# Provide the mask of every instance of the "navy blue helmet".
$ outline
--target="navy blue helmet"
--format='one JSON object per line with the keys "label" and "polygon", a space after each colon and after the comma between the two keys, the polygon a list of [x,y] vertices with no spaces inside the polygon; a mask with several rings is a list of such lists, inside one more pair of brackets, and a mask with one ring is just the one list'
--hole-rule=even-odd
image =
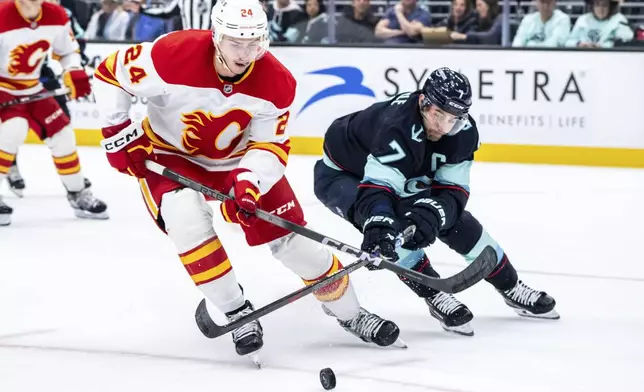
{"label": "navy blue helmet", "polygon": [[464,128],[468,121],[468,113],[472,103],[472,90],[469,81],[465,75],[445,67],[443,67],[432,72],[426,81],[422,89],[424,97],[421,104],[421,109],[425,109],[431,105],[435,106],[439,109],[455,116],[456,120],[453,127],[447,135],[454,135]]}
{"label": "navy blue helmet", "polygon": [[466,116],[472,103],[472,90],[469,81],[465,75],[445,67],[443,67],[432,72],[424,84],[422,91],[425,96],[423,104],[425,106],[432,104],[444,111],[459,117]]}

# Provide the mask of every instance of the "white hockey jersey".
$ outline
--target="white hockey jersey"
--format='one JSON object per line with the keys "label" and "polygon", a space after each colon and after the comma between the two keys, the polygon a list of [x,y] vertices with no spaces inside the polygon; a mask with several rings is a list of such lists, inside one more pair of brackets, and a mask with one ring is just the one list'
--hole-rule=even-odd
{"label": "white hockey jersey", "polygon": [[39,79],[43,62],[50,49],[54,58],[59,61],[64,69],[74,68],[81,68],[81,61],[78,45],[71,30],[70,23],[67,13],[61,6],[47,2],[43,3],[40,15],[33,21],[24,18],[20,12],[19,5],[14,1],[0,2],[0,69],[0,91],[19,96],[35,94],[43,89]]}
{"label": "white hockey jersey", "polygon": [[148,98],[147,117],[142,124],[147,136],[151,139],[156,154],[171,154],[181,156],[209,171],[228,171],[238,167],[246,168],[259,175],[261,192],[265,193],[283,176],[290,146],[286,128],[289,116],[289,108],[295,97],[296,82],[289,71],[269,53],[253,63],[243,77],[235,82],[228,82],[219,77],[215,69],[215,49],[210,31],[188,30],[173,32],[161,37],[153,43],[141,43],[110,55],[95,70],[94,78],[107,84],[94,89],[96,100],[105,116],[102,127],[120,124],[127,120],[131,104],[131,95]]}

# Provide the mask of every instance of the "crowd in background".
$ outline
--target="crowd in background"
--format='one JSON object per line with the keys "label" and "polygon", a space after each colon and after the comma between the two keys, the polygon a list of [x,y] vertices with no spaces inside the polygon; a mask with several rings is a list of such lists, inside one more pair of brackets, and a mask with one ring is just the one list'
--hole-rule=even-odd
{"label": "crowd in background", "polygon": [[[271,41],[307,44],[330,44],[328,23],[335,19],[335,43],[399,44],[403,43],[500,45],[502,41],[503,19],[502,0],[412,0],[336,0],[334,18],[323,0],[263,0],[262,4],[268,16]],[[629,45],[644,45],[644,0],[631,0],[624,4],[623,0],[543,0],[521,1],[512,0],[511,4],[510,27],[511,45],[517,47],[568,47],[601,48]],[[75,17],[78,25],[84,29],[83,37],[87,39],[150,41],[167,32],[185,28],[204,28],[215,0],[157,0],[97,0],[61,0]],[[192,26],[185,26],[187,19],[181,17],[181,13],[192,15],[202,13],[203,17]],[[158,8],[169,8],[174,11],[160,13]]]}

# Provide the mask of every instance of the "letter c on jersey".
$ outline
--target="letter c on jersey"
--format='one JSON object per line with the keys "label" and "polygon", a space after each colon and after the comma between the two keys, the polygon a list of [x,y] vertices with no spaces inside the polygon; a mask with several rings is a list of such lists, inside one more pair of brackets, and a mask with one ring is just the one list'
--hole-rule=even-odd
{"label": "letter c on jersey", "polygon": [[219,116],[212,113],[199,110],[189,113],[183,113],[181,119],[185,126],[182,132],[182,145],[189,154],[196,156],[202,156],[211,159],[224,159],[230,156],[242,140],[244,132],[252,118],[250,113],[242,109],[234,108]]}
{"label": "letter c on jersey", "polygon": [[9,55],[10,59],[8,69],[8,71],[11,76],[15,76],[21,74],[30,74],[34,72],[40,64],[50,47],[49,41],[44,40],[40,40],[32,43],[19,45],[11,51]]}

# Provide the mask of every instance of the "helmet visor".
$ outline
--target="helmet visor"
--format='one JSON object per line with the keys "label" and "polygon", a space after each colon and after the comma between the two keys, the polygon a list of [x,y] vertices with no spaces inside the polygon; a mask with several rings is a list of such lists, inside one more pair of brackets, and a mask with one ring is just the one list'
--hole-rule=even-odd
{"label": "helmet visor", "polygon": [[468,119],[467,115],[459,116],[446,112],[433,105],[429,105],[421,111],[430,126],[430,132],[443,136],[452,136],[463,130],[468,123]]}

